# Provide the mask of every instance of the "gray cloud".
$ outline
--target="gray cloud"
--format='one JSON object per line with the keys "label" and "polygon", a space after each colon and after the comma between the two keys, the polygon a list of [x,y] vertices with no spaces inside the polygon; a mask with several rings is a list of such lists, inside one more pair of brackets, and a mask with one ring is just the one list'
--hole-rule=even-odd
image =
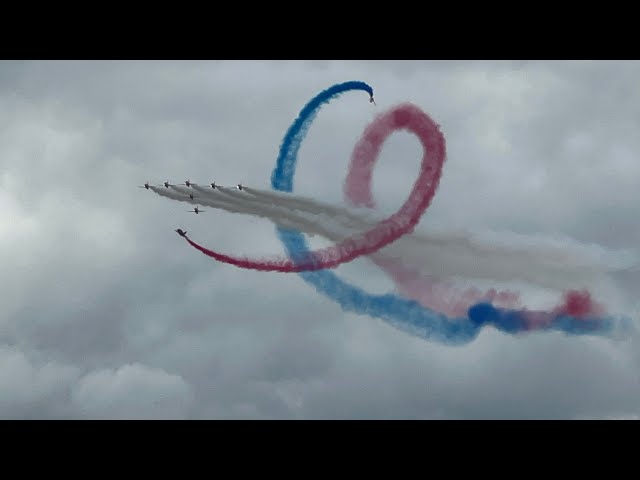
{"label": "gray cloud", "polygon": [[68,390],[80,373],[76,367],[62,364],[42,358],[31,358],[26,354],[13,346],[0,345],[0,359],[2,366],[0,370],[0,418],[8,419],[15,418],[39,418],[44,415],[54,417],[67,412],[66,406],[68,402]]}
{"label": "gray cloud", "polygon": [[[0,286],[3,310],[0,320],[0,418],[638,418],[640,401],[637,343],[545,333],[515,338],[486,329],[474,344],[452,348],[413,338],[373,318],[348,314],[293,275],[256,273],[218,264],[187,247],[172,230],[181,226],[206,245],[234,254],[273,255],[284,253],[270,222],[213,210],[201,216],[186,214],[187,207],[134,187],[148,181],[243,183],[266,188],[283,134],[304,103],[319,90],[339,81],[361,78],[374,86],[379,111],[403,100],[419,105],[440,124],[447,140],[448,157],[439,189],[420,226],[506,230],[528,234],[564,235],[610,248],[636,248],[640,232],[634,209],[640,202],[640,141],[637,136],[640,62],[423,62],[398,61],[248,62],[7,62],[0,62]],[[353,145],[376,111],[362,95],[347,95],[320,114],[301,150],[294,191],[329,202],[342,198],[342,181]],[[418,169],[417,142],[398,133],[384,148],[373,180],[380,209],[390,213],[402,200]],[[612,311],[638,315],[638,272],[617,274],[604,294]],[[362,260],[337,270],[351,280],[374,291],[387,292],[392,285],[384,275]]]}

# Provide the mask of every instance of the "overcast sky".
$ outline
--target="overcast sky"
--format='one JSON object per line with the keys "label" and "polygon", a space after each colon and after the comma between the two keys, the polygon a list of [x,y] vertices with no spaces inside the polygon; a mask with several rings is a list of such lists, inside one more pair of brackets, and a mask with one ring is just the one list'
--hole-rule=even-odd
{"label": "overcast sky", "polygon": [[[509,418],[637,418],[640,414],[640,344],[544,332],[514,338],[487,327],[471,344],[455,348],[412,337],[374,318],[346,313],[295,275],[253,272],[218,263],[187,246],[172,230],[186,228],[196,241],[226,253],[258,256],[284,253],[269,221],[212,210],[198,216],[187,213],[188,207],[136,187],[144,183],[195,181],[268,188],[282,136],[303,105],[319,91],[339,81],[362,80],[373,86],[378,107],[369,104],[365,93],[348,94],[321,112],[301,150],[294,192],[331,202],[339,201],[351,150],[373,114],[405,100],[417,104],[439,123],[446,138],[448,155],[438,193],[419,225],[567,236],[608,248],[637,249],[640,230],[636,209],[640,202],[640,92],[640,62],[329,61],[121,62],[0,62],[0,292],[0,418],[350,419]],[[391,138],[375,172],[374,191],[381,209],[390,213],[405,199],[420,165],[418,140],[399,133]],[[605,294],[610,311],[637,316],[639,273],[618,274]],[[354,283],[380,293],[393,288],[386,275],[360,260],[336,270]]]}

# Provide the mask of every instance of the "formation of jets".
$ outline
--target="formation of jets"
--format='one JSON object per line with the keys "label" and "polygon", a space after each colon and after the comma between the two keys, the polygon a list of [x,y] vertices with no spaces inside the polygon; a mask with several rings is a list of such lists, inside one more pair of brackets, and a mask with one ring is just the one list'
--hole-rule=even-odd
{"label": "formation of jets", "polygon": [[[184,183],[180,184],[186,186],[191,187],[197,184],[187,179]],[[170,183],[169,181],[165,181],[159,186],[163,186],[166,188],[176,185]],[[138,187],[141,188],[150,189],[150,183],[146,181],[146,183]],[[241,184],[237,184],[235,188],[242,191],[245,187]],[[219,186],[213,181],[210,185],[212,189],[215,189]],[[195,197],[191,194],[189,195],[192,201]]]}
{"label": "formation of jets", "polygon": [[[182,185],[189,187],[191,187],[198,184],[193,182],[188,178]],[[206,210],[202,210],[196,205],[193,210],[187,211],[197,214],[204,212]],[[141,185],[137,186],[140,188],[144,188],[148,190],[152,187],[148,181]],[[167,188],[175,186],[168,181],[164,181],[160,186]],[[179,228],[175,230],[180,236],[185,237],[187,232]],[[214,181],[210,185],[213,190],[219,187]],[[243,190],[244,186],[240,183],[235,186],[239,190]],[[191,200],[195,200],[195,196],[192,192],[188,195]]]}

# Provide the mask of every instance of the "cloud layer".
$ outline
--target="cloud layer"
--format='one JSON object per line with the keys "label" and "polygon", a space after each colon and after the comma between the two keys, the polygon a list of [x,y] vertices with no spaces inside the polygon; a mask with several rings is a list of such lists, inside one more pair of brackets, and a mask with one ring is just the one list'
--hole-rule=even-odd
{"label": "cloud layer", "polygon": [[[442,126],[448,154],[439,189],[419,228],[509,231],[521,235],[565,236],[611,249],[636,249],[640,232],[635,209],[640,199],[638,62],[61,62],[3,62],[0,68],[0,282],[3,310],[0,320],[0,418],[636,418],[640,415],[639,348],[635,339],[622,342],[593,338],[571,338],[555,333],[513,338],[488,329],[472,345],[453,349],[413,338],[369,317],[345,314],[294,275],[249,272],[208,261],[185,245],[173,230],[180,226],[222,252],[269,256],[285,254],[269,220],[211,210],[202,215],[187,214],[185,206],[134,187],[145,182],[196,180],[267,188],[282,136],[296,113],[312,94],[336,82],[360,78],[373,86],[379,109],[408,100],[422,108]],[[353,145],[374,113],[365,99],[346,98],[319,116],[301,150],[295,192],[330,203],[342,198],[342,184]],[[391,213],[403,202],[419,168],[419,143],[399,134],[386,144],[374,176],[373,191],[383,213]],[[599,291],[611,309],[638,316],[638,272],[616,273]],[[364,259],[340,267],[340,274],[371,292],[392,290],[390,280]],[[544,303],[548,291],[526,291],[529,301]],[[327,245],[314,236],[311,246]]]}

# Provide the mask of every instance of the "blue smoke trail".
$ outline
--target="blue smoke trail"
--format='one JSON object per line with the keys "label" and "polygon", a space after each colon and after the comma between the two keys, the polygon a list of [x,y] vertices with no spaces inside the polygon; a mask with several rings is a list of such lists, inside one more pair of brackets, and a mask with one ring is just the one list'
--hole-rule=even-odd
{"label": "blue smoke trail", "polygon": [[[443,314],[431,310],[414,301],[390,294],[382,295],[372,295],[344,281],[328,270],[312,272],[300,272],[301,277],[318,291],[337,302],[343,310],[379,318],[398,329],[419,337],[452,345],[461,345],[474,341],[483,325],[492,325],[503,332],[514,334],[528,330],[527,312],[499,309],[488,303],[482,303],[472,306],[468,312],[468,317],[451,319]],[[358,81],[351,81],[332,86],[318,94],[305,105],[284,136],[271,180],[273,189],[288,192],[292,191],[298,152],[311,124],[322,106],[346,92],[362,90],[373,97],[373,89],[368,84]],[[580,319],[565,315],[557,315],[547,324],[537,328],[543,330],[558,330],[573,334],[610,334],[620,325],[613,317]],[[295,261],[303,261],[310,251],[303,235],[299,232],[278,227],[277,232],[289,255]],[[631,325],[630,319],[622,319],[623,328],[629,329]]]}

